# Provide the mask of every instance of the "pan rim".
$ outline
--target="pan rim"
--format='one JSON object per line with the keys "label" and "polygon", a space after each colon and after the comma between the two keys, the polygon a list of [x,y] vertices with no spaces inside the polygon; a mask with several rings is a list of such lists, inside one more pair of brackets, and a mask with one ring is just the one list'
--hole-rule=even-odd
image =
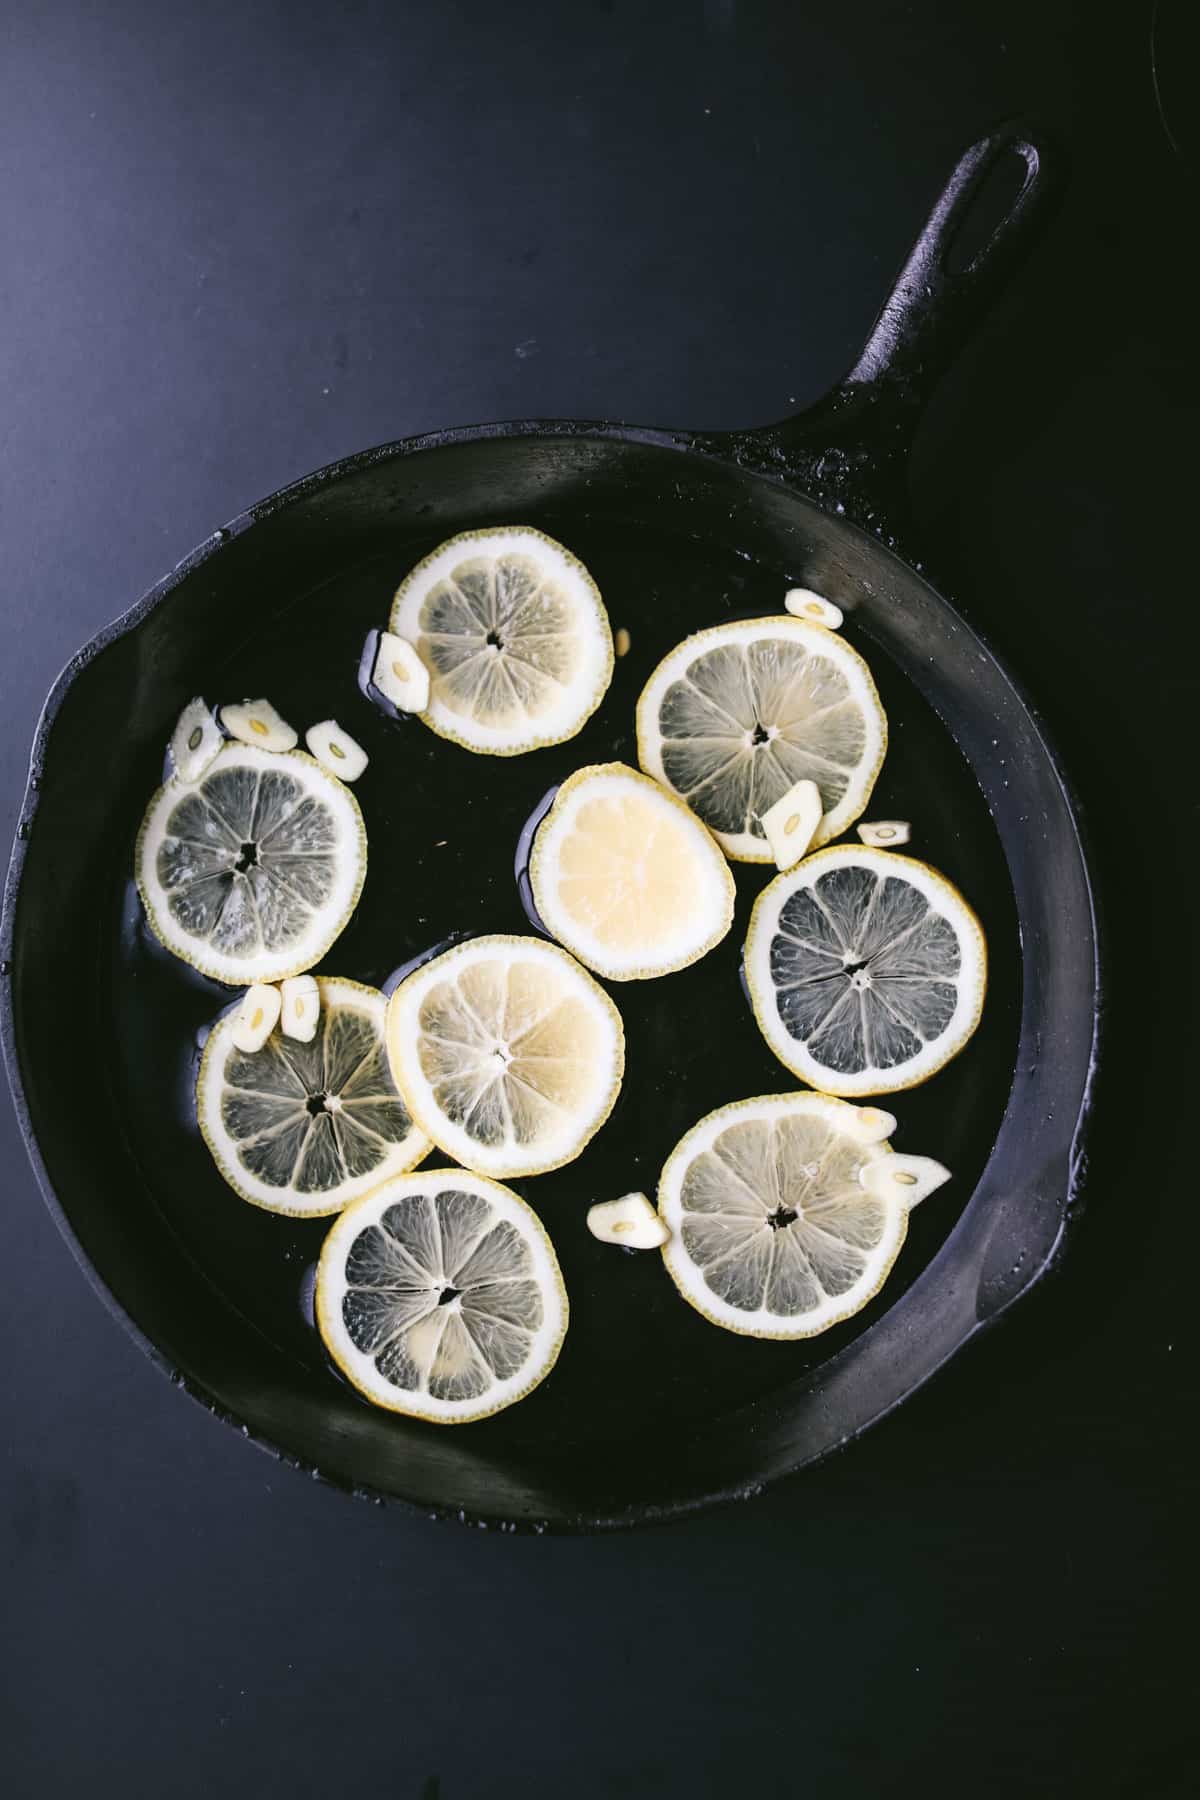
{"label": "pan rim", "polygon": [[[1058,1264],[1081,1213],[1087,1139],[1104,1052],[1106,931],[1097,895],[1083,808],[1038,709],[974,624],[890,544],[881,530],[869,531],[829,509],[778,471],[756,467],[738,452],[746,433],[691,433],[601,421],[528,419],[443,429],[387,442],[324,465],[271,493],[213,532],[70,658],[54,681],[38,716],[0,910],[0,1040],[18,1125],[43,1201],[94,1292],[148,1357],[182,1391],[275,1460],[353,1495],[421,1516],[534,1535],[596,1532],[663,1523],[757,1495],[826,1460],[917,1393],[943,1366],[1035,1289]],[[909,579],[917,581],[969,632],[1008,687],[1036,734],[1071,825],[1092,935],[1090,1052],[1087,1073],[1074,1115],[1058,1232],[1022,1285],[984,1319],[977,1319],[903,1391],[860,1420],[846,1436],[759,1480],[726,1483],[663,1502],[634,1501],[620,1512],[574,1512],[543,1519],[494,1515],[411,1498],[355,1481],[293,1455],[236,1414],[200,1380],[180,1368],[125,1308],[85,1250],[50,1179],[37,1138],[20,1065],[11,974],[15,923],[32,828],[39,807],[41,773],[54,726],[70,688],[107,647],[138,630],[184,581],[235,538],[320,489],[381,464],[461,444],[539,437],[624,443],[697,457],[805,501],[833,524],[897,564]],[[851,1352],[852,1343],[824,1366],[833,1367]],[[925,1273],[936,1270],[941,1251]]]}

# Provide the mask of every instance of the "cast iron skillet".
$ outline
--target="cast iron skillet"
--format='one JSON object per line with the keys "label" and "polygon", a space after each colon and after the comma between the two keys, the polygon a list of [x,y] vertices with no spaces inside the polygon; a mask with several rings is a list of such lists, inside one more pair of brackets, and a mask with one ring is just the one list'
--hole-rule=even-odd
{"label": "cast iron skillet", "polygon": [[[811,413],[759,431],[698,435],[591,423],[523,422],[407,439],[330,466],[271,497],[216,533],[71,663],[51,692],[39,726],[3,911],[3,1041],[22,1130],[49,1206],[94,1285],[177,1383],[274,1453],[350,1489],[505,1528],[589,1528],[649,1520],[749,1492],[828,1453],[895,1406],[1039,1278],[1059,1251],[1076,1193],[1097,1030],[1098,982],[1092,893],[1071,800],[1038,718],[972,630],[894,549],[887,522],[919,404],[1046,208],[1047,172],[1036,144],[1011,125],[973,146],[954,171],[856,366]],[[794,583],[832,596],[877,674],[891,721],[891,750],[871,813],[914,820],[914,849],[955,878],[982,913],[992,952],[985,1022],[966,1053],[924,1087],[897,1098],[898,1146],[946,1160],[957,1179],[918,1210],[896,1272],[867,1312],[817,1340],[781,1345],[739,1338],[710,1326],[678,1299],[657,1257],[615,1252],[587,1236],[586,1204],[655,1181],[665,1155],[692,1121],[723,1101],[793,1085],[758,1036],[738,981],[747,910],[767,871],[740,868],[738,918],[729,939],[692,971],[616,989],[629,1040],[625,1090],[611,1121],[576,1164],[521,1186],[555,1236],[571,1299],[572,1325],[556,1372],[529,1400],[490,1421],[449,1431],[371,1410],[330,1370],[311,1325],[311,1270],[324,1227],[263,1215],[227,1191],[196,1134],[191,1097],[198,1043],[229,995],[155,948],[130,885],[132,842],[172,724],[187,699],[267,692],[298,725],[335,714],[373,757],[359,790],[370,835],[370,868],[362,906],[323,967],[371,983],[447,937],[526,929],[513,853],[538,800],[578,764],[634,756],[634,699],[655,662],[681,635],[725,617],[774,612]],[[598,714],[572,743],[511,760],[470,756],[413,722],[384,719],[355,685],[364,632],[385,620],[395,582],[433,544],[459,529],[509,521],[541,526],[585,558],[632,645]],[[1021,173],[1020,188],[974,254],[962,251],[966,221],[977,236],[983,183],[1005,163]]]}

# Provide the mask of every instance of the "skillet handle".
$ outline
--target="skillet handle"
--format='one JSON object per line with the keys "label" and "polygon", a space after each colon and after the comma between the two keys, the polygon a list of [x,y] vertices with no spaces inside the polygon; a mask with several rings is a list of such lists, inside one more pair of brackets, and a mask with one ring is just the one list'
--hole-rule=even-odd
{"label": "skillet handle", "polygon": [[[918,418],[938,381],[1019,263],[1056,204],[1061,186],[1057,158],[1045,137],[1012,120],[975,143],[960,158],[901,271],[853,368],[827,396],[803,413],[757,431],[736,434],[735,455],[773,470],[826,505],[894,542],[893,529],[907,514],[906,466]],[[1019,187],[989,226],[996,199],[982,190],[1008,159],[1022,170]],[[967,223],[985,234],[964,263],[955,255],[956,246]]]}

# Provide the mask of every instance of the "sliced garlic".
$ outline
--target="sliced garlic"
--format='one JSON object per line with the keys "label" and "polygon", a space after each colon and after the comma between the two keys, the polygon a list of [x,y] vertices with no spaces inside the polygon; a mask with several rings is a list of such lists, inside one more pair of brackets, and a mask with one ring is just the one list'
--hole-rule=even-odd
{"label": "sliced garlic", "polygon": [[631,636],[627,628],[619,626],[614,635],[614,650],[616,658],[621,658],[628,654],[631,647]]}
{"label": "sliced garlic", "polygon": [[882,848],[892,848],[907,843],[910,838],[910,824],[905,821],[890,820],[858,824],[856,828],[860,840],[868,846]]}
{"label": "sliced garlic", "polygon": [[951,1178],[951,1172],[933,1158],[898,1154],[878,1158],[860,1168],[860,1182],[867,1191],[880,1198],[887,1196],[900,1200],[907,1211]]}
{"label": "sliced garlic", "polygon": [[855,1117],[847,1122],[847,1128],[853,1136],[866,1143],[878,1143],[890,1138],[896,1129],[897,1123],[895,1116],[880,1108],[872,1106],[852,1108]]}
{"label": "sliced garlic", "polygon": [[279,1020],[284,1036],[306,1043],[312,1041],[316,1032],[320,1014],[320,991],[315,977],[306,974],[284,980],[280,985],[281,1006]]}
{"label": "sliced garlic", "polygon": [[805,779],[798,782],[761,816],[761,823],[779,870],[790,869],[803,858],[823,816],[823,804],[819,788],[813,780]]}
{"label": "sliced garlic", "polygon": [[179,779],[188,784],[196,782],[212,762],[222,746],[224,739],[203,698],[197,697],[190,701],[181,714],[173,732],[170,744],[170,756]]}
{"label": "sliced garlic", "polygon": [[669,1239],[670,1232],[644,1193],[634,1192],[616,1200],[596,1204],[590,1207],[587,1216],[588,1229],[597,1239],[636,1249],[659,1248]]}
{"label": "sliced garlic", "polygon": [[264,984],[253,984],[243,997],[232,1032],[232,1042],[237,1049],[246,1053],[254,1053],[262,1047],[279,1019],[281,1010],[281,995],[278,987]]}
{"label": "sliced garlic", "polygon": [[843,611],[833,603],[812,591],[801,588],[788,590],[784,602],[786,610],[794,616],[822,625],[831,630],[836,630],[843,624]]}
{"label": "sliced garlic", "polygon": [[368,756],[358,743],[342,730],[334,720],[325,720],[314,725],[305,732],[305,743],[312,756],[329,772],[345,782],[354,782],[367,768]]}
{"label": "sliced garlic", "polygon": [[428,705],[430,685],[429,675],[415,648],[406,638],[381,630],[372,679],[379,692],[401,710],[421,714]]}
{"label": "sliced garlic", "polygon": [[268,751],[285,752],[295,747],[298,741],[297,733],[266,699],[256,699],[222,706],[219,713],[220,723],[233,737]]}

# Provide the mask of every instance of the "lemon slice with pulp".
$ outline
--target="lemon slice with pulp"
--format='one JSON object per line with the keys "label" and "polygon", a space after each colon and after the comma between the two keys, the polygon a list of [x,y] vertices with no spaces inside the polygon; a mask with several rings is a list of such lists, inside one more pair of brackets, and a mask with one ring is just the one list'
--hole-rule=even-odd
{"label": "lemon slice with pulp", "polygon": [[416,1127],[393,1082],[384,1043],[386,1002],[378,990],[338,978],[318,978],[320,1012],[315,1034],[307,1043],[275,1031],[256,1052],[239,1052],[232,1039],[237,1014],[227,1014],[214,1027],[205,1046],[197,1082],[197,1114],[203,1136],[223,1177],[239,1195],[264,1209],[295,1216],[328,1216],[391,1176],[409,1171],[429,1150],[430,1140]]}
{"label": "lemon slice with pulp", "polygon": [[390,630],[413,643],[430,675],[430,696],[422,717],[439,734],[476,751],[509,756],[574,737],[602,699],[613,673],[613,649],[608,617],[594,582],[582,563],[555,540],[527,527],[465,532],[440,546],[407,576],[394,597]]}
{"label": "lemon slice with pulp", "polygon": [[330,1232],[320,1253],[315,1312],[322,1339],[339,1369],[365,1397],[379,1406],[439,1423],[463,1423],[490,1415],[522,1398],[546,1376],[556,1360],[567,1327],[568,1303],[554,1250],[536,1214],[509,1189],[462,1170],[445,1168],[393,1179],[345,1210]]}
{"label": "lemon slice with pulp", "polygon": [[886,718],[867,665],[836,633],[798,619],[779,617],[725,624],[691,635],[663,660],[641,693],[637,710],[638,758],[644,770],[682,797],[735,861],[773,862],[761,819],[799,781],[812,780],[819,788],[824,812],[812,840],[816,846],[843,832],[865,808],[883,759],[887,740]]}
{"label": "lemon slice with pulp", "polygon": [[724,937],[732,921],[736,889],[727,863],[711,835],[672,794],[634,769],[617,763],[582,768],[564,782],[536,836],[529,871],[536,909],[548,930],[585,964],[615,981],[659,976],[692,964]]}
{"label": "lemon slice with pulp", "polygon": [[574,959],[556,946],[528,937],[483,936],[443,953],[404,979],[388,1004],[387,1041],[393,1076],[416,1122],[448,1156],[479,1173],[500,1176],[527,1175],[558,1167],[577,1156],[607,1117],[619,1091],[624,1066],[624,1030],[612,1000]]}
{"label": "lemon slice with pulp", "polygon": [[144,816],[135,851],[135,876],[150,926],[164,946],[203,974],[235,986],[278,981],[306,970],[324,955],[352,915],[365,878],[367,847],[361,812],[351,792],[303,752],[274,753],[239,744],[227,744],[195,783],[169,782],[155,793]]}
{"label": "lemon slice with pulp", "polygon": [[657,1209],[672,1233],[662,1252],[668,1270],[684,1298],[710,1321],[742,1335],[779,1339],[810,1337],[855,1314],[875,1295],[891,1269],[905,1238],[909,1205],[949,1176],[939,1165],[922,1163],[923,1181],[904,1166],[905,1182],[863,1181],[864,1173],[892,1157],[888,1143],[876,1134],[874,1121],[888,1117],[823,1095],[802,1093],[756,1098],[721,1107],[687,1132],[664,1166]]}
{"label": "lemon slice with pulp", "polygon": [[847,845],[825,849],[769,883],[754,905],[745,950],[745,971],[755,1016],[772,1050],[793,1073],[823,1092],[866,1096],[908,1088],[926,1079],[961,1049],[979,1023],[986,986],[986,944],[978,919],[955,886],[924,863],[883,850]]}

